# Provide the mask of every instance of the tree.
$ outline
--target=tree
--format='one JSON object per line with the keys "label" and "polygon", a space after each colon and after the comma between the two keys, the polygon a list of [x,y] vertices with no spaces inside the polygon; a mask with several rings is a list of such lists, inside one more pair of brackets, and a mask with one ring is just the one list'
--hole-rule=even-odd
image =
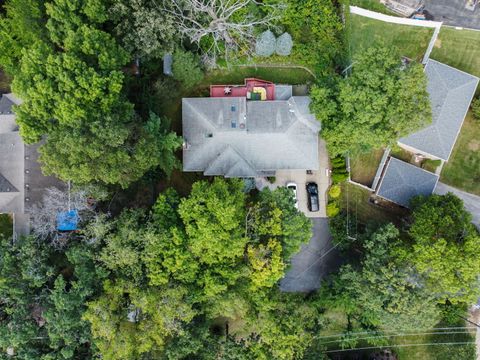
{"label": "tree", "polygon": [[388,224],[367,236],[363,243],[364,253],[359,270],[350,264],[344,265],[334,279],[327,304],[344,310],[347,314],[355,316],[365,327],[379,327],[384,329],[409,330],[430,328],[438,322],[440,315],[434,294],[426,290],[421,278],[399,259],[396,254],[396,250],[400,247],[398,231],[392,224]]}
{"label": "tree", "polygon": [[173,56],[173,62],[172,67],[173,77],[180,82],[185,89],[189,89],[193,87],[202,81],[204,75],[201,69],[200,69],[198,60],[194,54],[190,52],[177,49]]}
{"label": "tree", "polygon": [[323,125],[322,133],[327,143],[331,155],[340,155],[356,149],[377,148],[394,143],[401,137],[425,126],[431,121],[431,113],[430,104],[426,87],[427,80],[421,65],[416,63],[404,64],[395,48],[372,47],[359,54],[353,59],[352,74],[343,80],[338,80],[338,86],[336,92],[320,87],[313,91],[312,104],[312,109]]}
{"label": "tree", "polygon": [[255,51],[256,55],[264,57],[268,57],[272,55],[275,51],[276,41],[275,35],[269,30],[267,30],[263,32],[257,37],[255,44]]}
{"label": "tree", "polygon": [[[132,104],[125,97],[123,86],[125,78],[122,68],[130,59],[129,54],[119,46],[110,34],[101,29],[108,18],[104,2],[95,0],[53,1],[29,15],[21,9],[17,15],[9,13],[28,0],[11,0],[4,23],[18,31],[32,22],[31,30],[37,33],[23,37],[21,56],[12,51],[10,59],[6,59],[5,63],[11,62],[14,79],[12,85],[14,91],[24,102],[15,109],[22,137],[28,144],[47,139],[40,149],[43,171],[48,175],[54,174],[64,180],[74,180],[78,183],[99,182],[110,184],[119,184],[124,187],[138,179],[147,171],[159,167],[167,173],[176,164],[173,152],[180,146],[180,139],[165,129],[164,120],[152,113],[146,120],[135,115]],[[0,45],[8,41],[9,37],[1,38]]]}
{"label": "tree", "polygon": [[337,7],[336,2],[329,0],[286,0],[287,6],[280,21],[287,29],[294,41],[292,56],[299,60],[303,63],[313,68],[316,73],[323,76],[332,74],[333,66],[337,63],[343,63],[343,28],[341,16],[342,11],[341,6]]}
{"label": "tree", "polygon": [[453,303],[464,302],[470,304],[476,301],[480,292],[479,287],[478,275],[480,271],[480,261],[476,250],[480,245],[480,236],[475,228],[471,223],[471,215],[464,209],[462,200],[451,193],[444,195],[433,195],[429,197],[423,197],[415,198],[412,202],[412,223],[409,229],[409,234],[413,240],[412,251],[405,254],[412,262],[416,268],[426,279],[429,287],[438,297],[439,301],[443,302],[446,298]]}
{"label": "tree", "polygon": [[178,37],[178,33],[175,24],[174,19],[158,5],[155,1],[139,0],[121,0],[115,1],[110,10],[110,15],[112,19],[116,24],[114,31],[115,34],[126,50],[130,53],[148,60],[162,57],[164,53],[173,51],[175,43]]}
{"label": "tree", "polygon": [[292,51],[293,43],[291,35],[289,33],[285,32],[277,38],[275,52],[279,55],[283,56],[287,56],[290,55],[291,51]]}
{"label": "tree", "polygon": [[[222,55],[229,51],[245,51],[249,52],[255,39],[253,29],[258,26],[268,26],[278,18],[277,11],[279,6],[259,2],[255,0],[190,0],[182,1],[178,0],[168,1],[163,0],[163,10],[174,18],[177,27],[182,35],[201,48],[204,52],[216,55]],[[265,15],[251,10],[256,7],[267,8],[271,11],[265,11]]]}

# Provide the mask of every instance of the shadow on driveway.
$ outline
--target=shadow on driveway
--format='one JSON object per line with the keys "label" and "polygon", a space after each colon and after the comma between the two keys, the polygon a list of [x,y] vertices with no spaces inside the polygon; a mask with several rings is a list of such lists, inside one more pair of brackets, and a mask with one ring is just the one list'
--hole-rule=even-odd
{"label": "shadow on driveway", "polygon": [[300,251],[292,257],[291,266],[284,277],[280,282],[280,290],[286,292],[309,292],[320,288],[321,280],[330,273],[337,270],[341,264],[341,257],[338,250],[332,245],[330,230],[329,232],[328,218],[312,218],[313,230],[313,236],[309,242],[303,245]]}

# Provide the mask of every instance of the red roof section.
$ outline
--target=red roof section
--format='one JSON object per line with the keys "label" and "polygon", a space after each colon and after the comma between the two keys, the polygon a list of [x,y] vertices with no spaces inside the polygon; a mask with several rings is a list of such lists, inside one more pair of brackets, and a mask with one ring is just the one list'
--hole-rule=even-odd
{"label": "red roof section", "polygon": [[275,100],[275,85],[271,82],[259,79],[253,78],[246,78],[243,85],[210,85],[210,97],[247,97],[247,92],[252,91],[254,87],[262,87],[266,89],[267,96],[267,100]]}

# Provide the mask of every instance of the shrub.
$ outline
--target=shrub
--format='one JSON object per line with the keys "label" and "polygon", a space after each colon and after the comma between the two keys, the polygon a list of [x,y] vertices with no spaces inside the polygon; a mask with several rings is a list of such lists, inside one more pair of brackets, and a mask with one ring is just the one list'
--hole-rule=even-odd
{"label": "shrub", "polygon": [[338,185],[332,185],[329,190],[329,197],[333,199],[337,199],[340,196],[341,192],[341,187]]}
{"label": "shrub", "polygon": [[332,176],[332,180],[333,184],[337,184],[342,182],[348,179],[348,173],[344,172],[336,173],[338,172],[333,172]]}
{"label": "shrub", "polygon": [[276,45],[276,39],[274,34],[269,30],[268,30],[264,32],[258,37],[257,36],[255,47],[255,53],[259,56],[268,57],[272,55],[275,51]]}
{"label": "shrub", "polygon": [[284,33],[276,39],[276,48],[275,50],[277,54],[283,56],[287,56],[291,54],[293,43],[291,35],[286,32]]}
{"label": "shrub", "polygon": [[339,214],[340,210],[339,206],[338,206],[337,202],[332,202],[327,205],[327,207],[326,212],[328,217],[334,217]]}
{"label": "shrub", "polygon": [[422,168],[423,168],[430,171],[435,171],[437,167],[441,165],[442,161],[440,160],[425,159],[422,164]]}
{"label": "shrub", "polygon": [[480,120],[480,98],[478,98],[474,100],[472,104],[472,111],[475,118],[475,119]]}
{"label": "shrub", "polygon": [[180,82],[184,88],[189,89],[196,85],[202,81],[204,75],[199,65],[199,62],[197,58],[194,54],[190,52],[177,49],[174,53],[173,57],[172,70],[174,79]]}

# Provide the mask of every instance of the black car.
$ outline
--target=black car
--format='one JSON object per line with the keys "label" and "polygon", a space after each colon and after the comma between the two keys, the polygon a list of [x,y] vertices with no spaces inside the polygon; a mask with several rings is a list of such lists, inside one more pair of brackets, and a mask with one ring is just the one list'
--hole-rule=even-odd
{"label": "black car", "polygon": [[306,184],[306,188],[308,197],[308,207],[310,211],[314,212],[319,211],[319,204],[318,187],[316,183],[311,182]]}

